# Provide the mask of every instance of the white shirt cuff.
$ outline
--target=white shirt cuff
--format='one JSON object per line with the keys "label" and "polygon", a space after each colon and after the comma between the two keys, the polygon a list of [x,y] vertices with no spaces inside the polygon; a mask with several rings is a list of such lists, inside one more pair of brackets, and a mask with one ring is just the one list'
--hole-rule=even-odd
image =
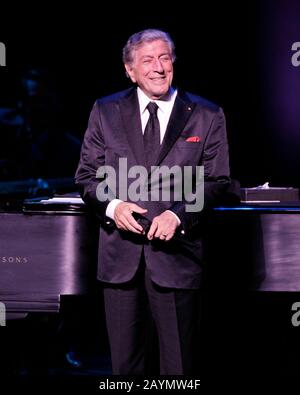
{"label": "white shirt cuff", "polygon": [[106,216],[114,220],[114,212],[117,205],[121,202],[123,202],[122,200],[118,199],[114,199],[107,205],[106,212]]}
{"label": "white shirt cuff", "polygon": [[179,218],[174,212],[170,210],[165,210],[173,214],[176,218],[178,222],[178,226],[179,225],[181,224],[181,220]]}

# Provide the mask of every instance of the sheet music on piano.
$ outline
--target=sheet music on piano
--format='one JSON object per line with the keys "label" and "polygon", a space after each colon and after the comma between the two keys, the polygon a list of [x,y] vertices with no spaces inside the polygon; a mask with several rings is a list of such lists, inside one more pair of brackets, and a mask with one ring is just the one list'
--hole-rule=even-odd
{"label": "sheet music on piano", "polygon": [[79,197],[63,196],[61,197],[55,197],[47,199],[44,199],[40,200],[40,203],[47,204],[84,204],[83,200]]}

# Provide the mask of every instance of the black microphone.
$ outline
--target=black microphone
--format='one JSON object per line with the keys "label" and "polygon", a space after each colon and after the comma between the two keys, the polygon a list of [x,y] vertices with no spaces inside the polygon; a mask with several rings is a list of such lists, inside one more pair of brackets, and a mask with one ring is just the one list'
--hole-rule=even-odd
{"label": "black microphone", "polygon": [[148,219],[140,214],[135,212],[133,212],[132,215],[136,221],[140,226],[142,226],[144,233],[147,234],[149,232],[151,225],[152,222]]}

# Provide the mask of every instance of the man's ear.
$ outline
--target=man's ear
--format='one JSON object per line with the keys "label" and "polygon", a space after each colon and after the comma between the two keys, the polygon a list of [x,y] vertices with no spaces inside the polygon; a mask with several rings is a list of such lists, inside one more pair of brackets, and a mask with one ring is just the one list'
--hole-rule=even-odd
{"label": "man's ear", "polygon": [[128,64],[125,64],[126,74],[132,81],[134,84],[136,81],[136,80],[134,76],[133,68]]}

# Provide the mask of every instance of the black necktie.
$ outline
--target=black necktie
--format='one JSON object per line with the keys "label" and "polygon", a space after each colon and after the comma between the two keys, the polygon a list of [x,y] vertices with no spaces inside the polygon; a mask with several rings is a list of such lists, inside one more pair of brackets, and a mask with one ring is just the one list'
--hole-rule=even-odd
{"label": "black necktie", "polygon": [[155,165],[156,160],[157,160],[160,149],[160,128],[159,121],[157,115],[157,111],[158,107],[155,102],[149,102],[147,108],[150,114],[148,121],[145,128],[143,137],[145,158],[147,166]]}

